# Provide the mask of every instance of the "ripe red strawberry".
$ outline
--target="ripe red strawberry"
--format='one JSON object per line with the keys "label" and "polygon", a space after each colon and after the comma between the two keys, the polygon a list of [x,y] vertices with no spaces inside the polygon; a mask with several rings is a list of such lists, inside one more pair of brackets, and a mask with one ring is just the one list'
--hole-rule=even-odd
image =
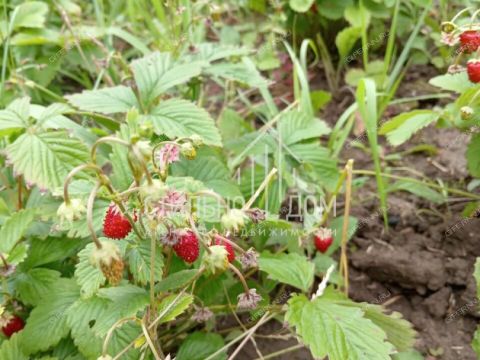
{"label": "ripe red strawberry", "polygon": [[467,66],[467,70],[468,76],[471,82],[475,83],[479,83],[480,81],[480,60],[474,59],[476,60],[472,60],[468,61]]}
{"label": "ripe red strawberry", "polygon": [[324,228],[320,228],[315,234],[314,238],[314,242],[316,249],[322,253],[325,253],[331,245],[333,241],[332,231],[330,229]]}
{"label": "ripe red strawberry", "polygon": [[463,52],[470,53],[476,51],[480,45],[480,32],[473,30],[463,32],[460,36],[460,41],[461,47],[460,47]]}
{"label": "ripe red strawberry", "polygon": [[23,329],[25,324],[23,320],[19,317],[15,315],[13,315],[9,321],[2,329],[2,331],[6,337],[10,338],[13,334]]}
{"label": "ripe red strawberry", "polygon": [[122,239],[126,237],[130,232],[132,230],[132,226],[128,220],[120,211],[116,205],[110,205],[107,211],[104,221],[103,231],[106,236],[113,239]]}
{"label": "ripe red strawberry", "polygon": [[198,239],[195,234],[191,231],[187,231],[186,233],[181,235],[180,239],[177,244],[173,246],[175,253],[181,258],[188,263],[193,263],[198,258],[199,254],[199,243]]}
{"label": "ripe red strawberry", "polygon": [[229,243],[223,240],[221,237],[215,236],[214,243],[214,245],[220,245],[224,246],[228,253],[228,257],[227,255],[228,260],[230,263],[234,261],[235,259],[235,254],[233,246]]}

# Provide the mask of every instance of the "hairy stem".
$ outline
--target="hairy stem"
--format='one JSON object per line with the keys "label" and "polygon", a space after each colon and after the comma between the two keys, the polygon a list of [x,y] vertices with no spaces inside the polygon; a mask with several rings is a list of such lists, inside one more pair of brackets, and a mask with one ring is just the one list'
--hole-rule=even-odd
{"label": "hairy stem", "polygon": [[102,247],[101,243],[98,238],[95,231],[93,224],[93,207],[96,195],[101,185],[100,181],[99,183],[98,181],[90,193],[87,204],[86,214],[87,226],[91,234],[92,238],[92,239],[98,249],[101,249]]}

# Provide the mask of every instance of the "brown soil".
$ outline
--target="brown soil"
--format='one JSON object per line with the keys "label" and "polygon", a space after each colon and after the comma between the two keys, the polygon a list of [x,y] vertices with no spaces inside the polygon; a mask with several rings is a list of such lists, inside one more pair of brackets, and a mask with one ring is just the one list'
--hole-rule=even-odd
{"label": "brown soil", "polygon": [[[362,225],[353,238],[350,257],[351,265],[351,297],[357,301],[378,302],[378,298],[387,293],[381,302],[386,304],[389,309],[401,312],[412,323],[419,334],[416,348],[431,359],[460,360],[472,360],[477,359],[470,345],[475,330],[480,318],[475,282],[472,274],[476,257],[480,256],[480,218],[463,219],[460,214],[466,203],[454,202],[436,207],[418,197],[405,193],[397,193],[389,195],[390,232],[386,235],[381,217],[370,214],[379,214],[377,200],[357,203],[352,212],[360,220]],[[464,182],[467,173],[465,168],[464,153],[467,141],[455,141],[459,133],[454,130],[432,129],[425,129],[423,138],[436,145],[440,151],[436,157],[430,158],[424,154],[413,155],[403,159],[401,164],[421,172],[432,179],[440,179],[454,186]],[[375,194],[375,187],[362,189],[356,198],[373,198]],[[360,158],[356,165],[362,167]],[[395,151],[386,147],[389,153]]]}

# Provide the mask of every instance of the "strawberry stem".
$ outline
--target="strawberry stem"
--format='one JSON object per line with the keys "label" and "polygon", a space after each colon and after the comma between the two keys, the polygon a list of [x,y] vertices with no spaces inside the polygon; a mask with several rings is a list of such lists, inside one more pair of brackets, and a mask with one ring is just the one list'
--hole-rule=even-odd
{"label": "strawberry stem", "polygon": [[228,265],[231,270],[236,274],[241,282],[243,287],[246,294],[249,294],[250,290],[245,279],[243,275],[235,266],[230,263]]}
{"label": "strawberry stem", "polygon": [[91,151],[91,158],[93,163],[96,164],[96,156],[97,148],[100,144],[110,142],[117,143],[125,146],[129,148],[130,144],[126,141],[112,136],[109,136],[98,139],[93,145]]}
{"label": "strawberry stem", "polygon": [[99,189],[99,188],[103,185],[99,182],[98,181],[90,193],[87,204],[86,214],[87,226],[91,234],[93,242],[94,242],[97,248],[97,249],[101,249],[102,245],[97,236],[93,225],[93,207],[96,195]]}
{"label": "strawberry stem", "polygon": [[83,164],[76,167],[70,171],[66,178],[64,182],[63,190],[64,196],[64,200],[67,205],[70,205],[70,199],[68,190],[69,186],[70,183],[73,178],[78,172],[89,169],[95,170],[98,174],[102,174],[102,171],[97,165],[88,163],[90,164]]}
{"label": "strawberry stem", "polygon": [[222,240],[222,241],[227,243],[231,245],[237,250],[241,252],[243,255],[245,252],[245,250],[237,244],[231,240],[217,233],[217,234],[214,235],[216,236]]}

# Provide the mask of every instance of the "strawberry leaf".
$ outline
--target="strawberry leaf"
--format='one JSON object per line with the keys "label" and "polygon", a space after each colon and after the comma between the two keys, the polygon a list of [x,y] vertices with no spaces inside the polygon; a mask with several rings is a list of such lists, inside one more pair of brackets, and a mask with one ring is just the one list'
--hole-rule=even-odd
{"label": "strawberry leaf", "polygon": [[77,94],[66,96],[70,104],[75,106],[82,110],[96,112],[105,114],[109,114],[126,112],[133,107],[139,108],[139,106],[135,94],[131,88],[124,86],[118,86],[114,87],[111,87],[98,90],[86,90],[79,94]]}
{"label": "strawberry leaf", "polygon": [[159,105],[152,109],[151,113],[144,118],[148,121],[149,120],[153,123],[154,131],[159,135],[164,134],[171,138],[180,137],[188,137],[195,134],[200,136],[207,145],[222,146],[221,138],[219,131],[215,125],[214,121],[206,111],[191,102],[180,99],[170,99],[160,103]]}
{"label": "strawberry leaf", "polygon": [[108,306],[107,310],[100,315],[92,329],[99,336],[105,336],[110,328],[119,320],[128,317],[136,316],[138,312],[144,309],[147,305],[149,301],[149,297],[147,291],[139,287],[131,285],[120,286],[107,288],[103,288],[98,291],[98,296],[111,301]]}
{"label": "strawberry leaf", "polygon": [[318,297],[311,301],[303,295],[297,295],[289,300],[286,321],[295,328],[297,333],[306,345],[308,345],[314,357],[323,358],[327,356],[331,360],[358,359],[381,360],[389,360],[394,350],[393,346],[386,341],[386,335],[384,331],[370,320],[364,317],[361,309],[337,304],[331,300]]}
{"label": "strawberry leaf", "polygon": [[259,261],[259,266],[260,270],[266,272],[271,279],[276,280],[291,285],[304,291],[308,291],[311,286],[312,286],[314,278],[314,264],[310,262],[304,257],[294,253],[286,254],[272,254],[265,252],[261,254]]}
{"label": "strawberry leaf", "polygon": [[[224,340],[220,335],[211,333],[195,332],[188,336],[182,343],[176,355],[176,360],[203,360],[224,346]],[[226,352],[224,352],[215,357],[214,360],[222,360],[227,358]]]}
{"label": "strawberry leaf", "polygon": [[38,133],[26,133],[22,135],[13,143],[7,146],[6,150],[8,157],[13,164],[13,168],[17,174],[22,174],[27,182],[37,184],[39,187],[48,189],[52,191],[61,186],[68,173],[74,167],[88,161],[88,150],[85,145],[78,140],[68,136],[67,132],[61,131]]}
{"label": "strawberry leaf", "polygon": [[[151,264],[151,248],[150,241],[143,241],[138,243],[132,248],[128,254],[128,259],[130,270],[136,282],[140,285],[146,286],[150,278]],[[157,244],[154,267],[155,267],[155,279],[161,279],[163,272],[163,256],[160,248]]]}
{"label": "strawberry leaf", "polygon": [[0,347],[0,359],[5,360],[27,360],[29,359],[24,353],[21,342],[21,334],[15,334],[8,340],[3,341]]}
{"label": "strawberry leaf", "polygon": [[60,278],[49,293],[45,295],[38,305],[34,308],[26,322],[26,326],[21,333],[22,339],[22,349],[25,353],[30,354],[40,351],[44,351],[57,344],[63,338],[67,336],[70,330],[67,324],[66,319],[67,309],[78,299],[80,294],[78,286],[73,279]]}
{"label": "strawberry leaf", "polygon": [[23,303],[31,305],[38,305],[39,301],[53,289],[61,275],[60,272],[54,270],[43,268],[35,268],[19,274],[15,279],[16,288],[19,298]]}
{"label": "strawberry leaf", "polygon": [[84,249],[80,251],[78,255],[79,261],[75,268],[75,274],[74,274],[78,284],[81,288],[81,297],[86,298],[91,297],[101,286],[105,284],[106,279],[101,270],[93,265],[90,260],[93,251],[96,245],[90,242]]}

